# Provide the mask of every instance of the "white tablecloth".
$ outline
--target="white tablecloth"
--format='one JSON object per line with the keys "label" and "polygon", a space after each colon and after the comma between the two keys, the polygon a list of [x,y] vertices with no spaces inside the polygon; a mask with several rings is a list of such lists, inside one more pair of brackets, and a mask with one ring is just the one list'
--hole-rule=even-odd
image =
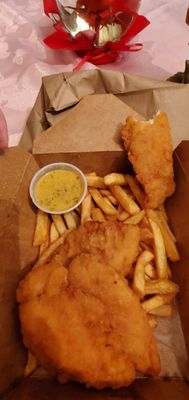
{"label": "white tablecloth", "polygon": [[[44,14],[42,0],[0,0],[0,108],[3,112],[7,120],[9,140],[9,146],[16,145],[20,138],[27,118],[34,103],[40,87],[42,76],[72,70],[79,60],[75,53],[62,51],[52,51],[43,44],[43,38],[53,32],[52,23]],[[130,73],[163,80],[180,70],[184,70],[185,61],[189,56],[189,27],[184,23],[188,6],[188,0],[142,0],[140,12],[150,20],[151,24],[137,37],[137,41],[143,42],[144,46],[142,51],[135,53],[123,53],[115,63],[103,66],[104,69],[114,69]],[[81,69],[89,69],[96,67],[87,62]]]}

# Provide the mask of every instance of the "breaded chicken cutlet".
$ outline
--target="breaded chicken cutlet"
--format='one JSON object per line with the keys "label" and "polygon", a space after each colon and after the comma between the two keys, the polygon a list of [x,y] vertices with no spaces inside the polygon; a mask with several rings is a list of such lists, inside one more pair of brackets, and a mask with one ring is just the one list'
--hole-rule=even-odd
{"label": "breaded chicken cutlet", "polygon": [[152,121],[140,121],[131,116],[128,117],[125,124],[122,128],[121,135],[124,141],[125,148],[128,153],[128,157],[132,164],[135,172],[137,180],[141,183],[145,193],[144,200],[144,208],[156,208],[162,204],[166,198],[170,196],[174,192],[175,188],[173,166],[173,151],[171,133],[167,115],[163,112],[158,112]]}
{"label": "breaded chicken cutlet", "polygon": [[71,260],[68,268],[63,267],[61,254],[57,254],[49,263],[33,269],[20,284],[17,293],[17,299],[20,304],[19,311],[24,343],[36,357],[39,363],[58,377],[59,381],[74,380],[99,389],[106,387],[116,388],[130,384],[135,379],[136,371],[151,375],[158,375],[160,368],[160,363],[155,340],[148,322],[146,314],[142,307],[138,298],[128,285],[127,280],[118,274],[99,254],[82,253]]}
{"label": "breaded chicken cutlet", "polygon": [[107,221],[103,223],[89,221],[82,225],[81,225],[76,229],[70,232],[66,237],[63,245],[58,250],[61,256],[63,265],[67,267],[74,257],[82,253],[99,254],[99,255],[103,262],[107,263],[115,269],[121,275],[125,276],[129,273],[132,266],[138,255],[139,249],[140,230],[138,226],[134,225],[126,225],[118,221]]}

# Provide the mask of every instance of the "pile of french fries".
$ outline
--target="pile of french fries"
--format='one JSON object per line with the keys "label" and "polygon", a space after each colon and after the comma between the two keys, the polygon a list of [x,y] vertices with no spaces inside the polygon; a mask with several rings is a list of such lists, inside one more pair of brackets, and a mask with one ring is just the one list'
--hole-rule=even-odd
{"label": "pile of french fries", "polygon": [[178,285],[171,280],[171,272],[168,261],[169,260],[173,262],[179,260],[179,254],[175,243],[176,240],[168,224],[167,216],[163,205],[157,209],[144,209],[143,204],[144,194],[136,178],[128,174],[114,173],[109,174],[104,177],[97,176],[94,171],[86,175],[88,186],[88,192],[80,207],[73,211],[63,215],[47,214],[39,210],[37,212],[36,224],[33,245],[39,247],[39,258],[35,266],[39,266],[45,262],[59,245],[64,241],[67,232],[88,221],[94,221],[103,222],[107,220],[116,220],[126,224],[131,224],[138,225],[140,229],[140,250],[138,258],[128,278],[130,284],[132,288],[139,297],[142,305],[148,316],[149,323],[152,328],[157,327],[157,317],[169,317],[172,312],[172,301],[179,290]]}

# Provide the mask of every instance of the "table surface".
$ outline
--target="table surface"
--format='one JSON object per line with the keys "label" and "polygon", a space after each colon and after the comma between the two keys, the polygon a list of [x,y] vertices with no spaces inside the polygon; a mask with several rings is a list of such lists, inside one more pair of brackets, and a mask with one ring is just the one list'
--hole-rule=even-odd
{"label": "table surface", "polygon": [[[23,131],[26,121],[37,96],[41,83],[42,76],[67,71],[72,71],[79,61],[74,52],[54,51],[46,47],[43,43],[43,38],[53,32],[52,23],[43,13],[43,0],[0,0],[0,108],[4,113],[8,126],[9,146],[17,145]],[[171,75],[184,69],[185,61],[189,56],[189,27],[185,22],[188,5],[188,0],[142,0],[140,12],[150,20],[151,24],[142,32],[138,35],[137,40],[143,43],[143,48],[140,52],[132,53],[122,53],[116,62],[103,66],[102,69],[112,69],[152,78],[165,80]],[[94,69],[94,65],[87,63],[81,69]]]}

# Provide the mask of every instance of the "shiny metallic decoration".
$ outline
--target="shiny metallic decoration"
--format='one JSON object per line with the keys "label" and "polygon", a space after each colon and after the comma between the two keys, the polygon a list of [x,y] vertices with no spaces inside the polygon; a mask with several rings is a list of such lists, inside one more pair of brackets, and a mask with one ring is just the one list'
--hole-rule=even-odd
{"label": "shiny metallic decoration", "polygon": [[[70,8],[68,7],[73,7],[73,2],[67,2],[68,6],[67,7],[63,6],[62,2],[61,0],[57,0],[57,3],[62,22],[65,29],[70,35],[74,38],[78,33],[87,31],[92,29],[89,25],[85,20],[85,19],[81,17],[77,11]],[[71,3],[71,6],[68,4]]]}
{"label": "shiny metallic decoration", "polygon": [[[99,47],[105,45],[109,41],[118,42],[122,36],[129,28],[132,22],[133,18],[129,15],[121,13],[116,16],[118,21],[110,20],[106,25],[100,25],[97,32],[88,23],[84,18],[80,16],[79,12],[75,10],[76,1],[68,0],[56,0],[59,11],[60,16],[64,29],[74,38],[77,34],[82,33],[88,37],[93,37],[95,47]],[[53,14],[52,13],[51,18],[55,21],[57,21],[58,16]]]}

